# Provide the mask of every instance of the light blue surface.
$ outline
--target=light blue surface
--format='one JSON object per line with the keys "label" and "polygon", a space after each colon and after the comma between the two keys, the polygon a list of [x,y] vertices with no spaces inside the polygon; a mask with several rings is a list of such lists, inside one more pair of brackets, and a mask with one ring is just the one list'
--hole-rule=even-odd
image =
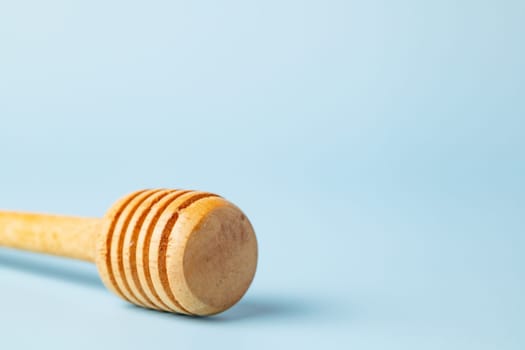
{"label": "light blue surface", "polygon": [[233,309],[213,319],[195,319],[142,310],[125,304],[101,287],[94,266],[0,249],[0,348],[104,349],[165,348],[187,349],[272,348],[411,349],[525,349],[525,1],[56,1],[21,0],[0,3],[0,208],[92,216],[101,216],[114,200],[133,190],[148,187],[177,187],[201,189],[221,193],[244,209],[257,229],[261,259],[256,279],[245,299]]}

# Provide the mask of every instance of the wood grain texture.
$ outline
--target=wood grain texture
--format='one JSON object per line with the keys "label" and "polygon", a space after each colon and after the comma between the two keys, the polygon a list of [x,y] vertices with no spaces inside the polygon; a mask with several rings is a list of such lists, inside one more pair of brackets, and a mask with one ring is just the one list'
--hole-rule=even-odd
{"label": "wood grain texture", "polygon": [[89,261],[95,262],[95,249],[98,231],[100,230],[101,219],[73,217],[39,214],[15,212],[0,212],[0,246],[13,248]]}

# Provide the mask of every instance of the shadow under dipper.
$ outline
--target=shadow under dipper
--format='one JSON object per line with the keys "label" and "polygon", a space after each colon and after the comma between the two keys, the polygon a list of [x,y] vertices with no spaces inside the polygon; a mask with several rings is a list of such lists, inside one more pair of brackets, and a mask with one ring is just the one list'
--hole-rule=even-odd
{"label": "shadow under dipper", "polygon": [[[172,314],[146,309],[127,303],[123,302],[124,307],[132,309],[136,312],[146,312],[164,317],[188,320],[192,322],[219,324],[235,322],[260,321],[272,322],[302,320],[307,319],[311,316],[320,314],[322,308],[314,302],[289,296],[265,295],[254,295],[248,294],[237,304],[230,309],[220,314],[206,317],[198,317]],[[87,268],[86,263],[75,261],[44,255],[29,254],[24,252],[9,250],[0,248],[0,268],[6,268],[44,277],[67,282],[81,284],[91,288],[106,289],[99,278],[94,266]]]}
{"label": "shadow under dipper", "polygon": [[63,262],[66,259],[49,256],[31,254],[15,251],[9,251],[5,249],[0,249],[0,268],[6,268],[20,271],[27,273],[63,281],[68,282],[82,284],[91,287],[105,289],[95,270],[92,271],[85,268],[86,263],[82,262],[68,260],[67,264]]}

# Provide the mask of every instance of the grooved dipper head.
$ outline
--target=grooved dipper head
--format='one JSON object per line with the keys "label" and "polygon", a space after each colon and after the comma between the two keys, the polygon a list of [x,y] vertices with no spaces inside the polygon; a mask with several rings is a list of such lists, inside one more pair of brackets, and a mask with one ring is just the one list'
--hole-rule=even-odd
{"label": "grooved dipper head", "polygon": [[216,195],[204,192],[177,190],[146,190],[130,194],[116,203],[105,216],[103,228],[98,238],[96,262],[104,284],[123,299],[143,307],[165,311],[194,315],[210,315],[226,310],[240,300],[253,280],[257,262],[257,244],[255,234],[249,220],[236,206]]}

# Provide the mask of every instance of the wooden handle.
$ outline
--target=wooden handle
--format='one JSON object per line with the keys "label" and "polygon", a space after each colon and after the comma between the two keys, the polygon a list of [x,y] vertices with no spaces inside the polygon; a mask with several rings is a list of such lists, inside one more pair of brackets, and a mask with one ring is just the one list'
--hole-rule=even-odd
{"label": "wooden handle", "polygon": [[95,218],[86,218],[49,215],[14,212],[0,212],[0,246],[78,259],[93,262],[95,262],[95,250],[97,238],[97,234],[100,230],[102,220]]}
{"label": "wooden handle", "polygon": [[209,315],[224,311],[241,299],[253,280],[257,263],[257,243],[254,231],[248,219],[239,208],[219,196],[206,192],[162,189],[138,191],[123,198],[111,207],[103,219],[83,218],[10,212],[0,212],[0,246],[45,253],[95,262],[101,277],[106,287],[122,298],[137,305],[153,309],[191,315]]}

